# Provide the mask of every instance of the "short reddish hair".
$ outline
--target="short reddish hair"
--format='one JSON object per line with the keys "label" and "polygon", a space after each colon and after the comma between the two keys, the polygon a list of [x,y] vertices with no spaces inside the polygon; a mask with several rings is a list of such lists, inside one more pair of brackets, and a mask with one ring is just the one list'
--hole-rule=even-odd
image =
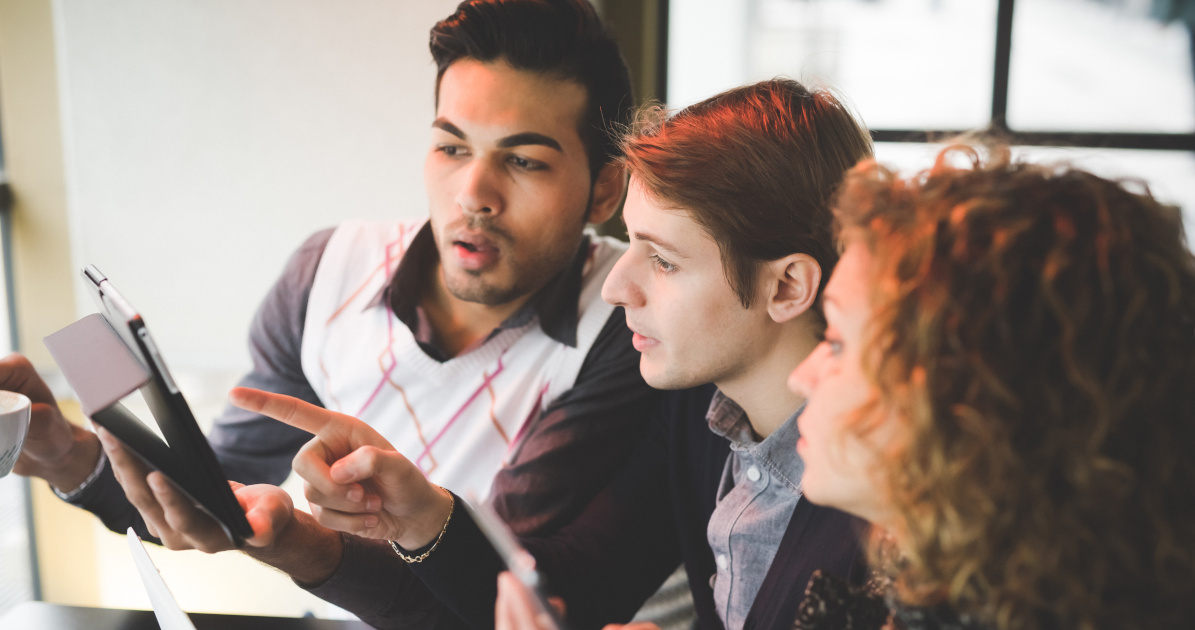
{"label": "short reddish hair", "polygon": [[826,90],[810,90],[794,80],[776,79],[729,90],[668,116],[659,107],[641,111],[636,127],[621,141],[627,167],[650,195],[687,211],[719,244],[726,279],[746,308],[753,303],[758,265],[797,252],[808,254],[821,265],[821,292],[838,257],[829,202],[847,170],[872,154],[871,136],[836,97]]}

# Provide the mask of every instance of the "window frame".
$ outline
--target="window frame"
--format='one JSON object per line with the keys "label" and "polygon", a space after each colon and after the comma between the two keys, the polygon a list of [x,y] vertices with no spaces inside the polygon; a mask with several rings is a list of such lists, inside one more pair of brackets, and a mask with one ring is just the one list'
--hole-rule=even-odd
{"label": "window frame", "polygon": [[[1011,146],[1116,149],[1129,149],[1195,152],[1195,133],[1084,132],[1076,131],[1020,131],[1010,128],[1007,123],[1008,95],[1015,0],[997,0],[995,55],[991,110],[988,122],[980,131]],[[892,128],[872,128],[871,133],[874,142],[897,143],[935,143],[966,133],[974,133],[975,129],[933,129],[923,130]],[[669,0],[658,0],[659,27],[656,39],[658,64],[655,87],[656,97],[667,103]]]}
{"label": "window frame", "polygon": [[[8,320],[7,333],[10,351],[19,351],[19,339],[14,284],[12,232],[12,217],[14,198],[5,167],[5,155],[3,149],[3,135],[0,131],[0,253],[3,263],[3,289],[6,299],[6,307]],[[24,499],[26,539],[28,547],[29,573],[32,601],[41,601],[43,597],[41,582],[35,525],[32,484],[31,479],[26,477],[21,482]]]}

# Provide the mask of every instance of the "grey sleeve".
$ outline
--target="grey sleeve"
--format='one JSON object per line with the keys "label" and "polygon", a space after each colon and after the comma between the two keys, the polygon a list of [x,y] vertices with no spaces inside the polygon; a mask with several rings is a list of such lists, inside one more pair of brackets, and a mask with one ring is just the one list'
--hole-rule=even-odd
{"label": "grey sleeve", "polygon": [[[308,300],[316,269],[334,229],[327,229],[314,234],[291,256],[282,273],[261,304],[251,325],[249,343],[253,369],[239,381],[239,385],[292,396],[316,405],[323,406],[302,371],[300,352]],[[271,419],[228,405],[214,424],[208,438],[229,479],[247,484],[264,483],[279,485],[290,473],[292,459],[301,446],[311,438],[309,434]]]}

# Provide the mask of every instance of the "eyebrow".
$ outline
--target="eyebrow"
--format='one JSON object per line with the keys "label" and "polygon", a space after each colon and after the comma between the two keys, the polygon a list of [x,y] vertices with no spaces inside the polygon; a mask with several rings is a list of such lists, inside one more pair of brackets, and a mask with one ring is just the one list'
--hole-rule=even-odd
{"label": "eyebrow", "polygon": [[[511,148],[519,146],[534,145],[544,146],[563,153],[563,148],[558,141],[546,135],[534,132],[521,132],[500,139],[496,145],[500,148]],[[432,122],[432,127],[440,129],[463,140],[467,139],[466,134],[458,127],[443,118],[438,118]]]}
{"label": "eyebrow", "polygon": [[635,232],[631,235],[635,240],[648,242],[653,244],[660,248],[682,257],[686,257],[675,245],[661,238],[650,234],[639,232]]}
{"label": "eyebrow", "polygon": [[497,145],[501,148],[511,148],[516,146],[531,145],[538,145],[547,147],[563,153],[561,145],[554,139],[545,135],[533,132],[523,132],[506,137],[500,140]]}
{"label": "eyebrow", "polygon": [[432,122],[432,127],[440,129],[463,140],[466,136],[463,131],[453,124],[442,118],[437,118]]}

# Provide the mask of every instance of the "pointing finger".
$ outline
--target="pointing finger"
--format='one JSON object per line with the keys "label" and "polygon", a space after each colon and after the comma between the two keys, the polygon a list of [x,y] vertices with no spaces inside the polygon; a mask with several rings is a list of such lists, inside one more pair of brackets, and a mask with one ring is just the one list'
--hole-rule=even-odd
{"label": "pointing finger", "polygon": [[329,421],[329,417],[314,411],[327,411],[295,398],[249,388],[237,387],[231,390],[229,397],[233,405],[252,412],[261,414],[313,434],[318,434]]}
{"label": "pointing finger", "polygon": [[316,435],[334,451],[348,451],[363,445],[370,445],[393,450],[392,446],[375,430],[361,420],[314,405],[293,397],[247,388],[236,387],[230,393],[230,401],[235,405],[251,412],[258,413]]}

